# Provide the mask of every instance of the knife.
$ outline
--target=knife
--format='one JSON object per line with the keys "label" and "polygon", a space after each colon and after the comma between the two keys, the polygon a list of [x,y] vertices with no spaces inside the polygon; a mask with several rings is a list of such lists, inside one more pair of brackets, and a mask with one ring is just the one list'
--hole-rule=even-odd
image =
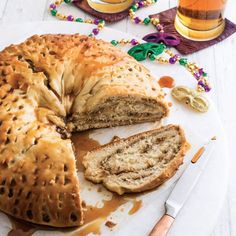
{"label": "knife", "polygon": [[183,206],[198,181],[201,174],[204,170],[207,163],[213,151],[215,144],[215,142],[212,138],[208,143],[199,149],[192,159],[190,163],[186,169],[181,176],[165,203],[166,212],[153,228],[149,236],[166,236],[177,215]]}

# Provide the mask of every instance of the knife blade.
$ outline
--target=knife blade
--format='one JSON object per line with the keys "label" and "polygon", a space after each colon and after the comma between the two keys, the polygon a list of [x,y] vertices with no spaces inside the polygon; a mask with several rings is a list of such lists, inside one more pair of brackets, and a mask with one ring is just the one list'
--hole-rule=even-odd
{"label": "knife blade", "polygon": [[177,183],[165,203],[166,211],[165,215],[160,219],[153,229],[149,235],[152,236],[162,236],[166,235],[179,212],[188,198],[190,194],[196,185],[202,173],[206,166],[206,165],[210,158],[215,146],[215,141],[211,139],[208,143],[198,150],[198,156],[195,155],[192,159],[190,163],[179,179]]}

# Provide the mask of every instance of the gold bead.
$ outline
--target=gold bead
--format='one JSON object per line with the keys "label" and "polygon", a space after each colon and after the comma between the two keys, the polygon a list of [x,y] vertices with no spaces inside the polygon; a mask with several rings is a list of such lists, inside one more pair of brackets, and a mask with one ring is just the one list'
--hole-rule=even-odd
{"label": "gold bead", "polygon": [[197,91],[200,92],[204,92],[204,88],[202,86],[198,85],[197,87]]}
{"label": "gold bead", "polygon": [[159,18],[155,18],[156,23],[159,24],[160,22]]}
{"label": "gold bead", "polygon": [[198,68],[196,64],[197,63],[191,63],[190,61],[189,66],[190,66],[195,69],[197,69]]}
{"label": "gold bead", "polygon": [[166,49],[165,51],[168,55],[171,51],[169,49]]}
{"label": "gold bead", "polygon": [[188,71],[190,71],[193,75],[193,70],[188,66],[186,67]]}
{"label": "gold bead", "polygon": [[135,16],[135,13],[134,12],[130,12],[129,15],[131,17]]}
{"label": "gold bead", "polygon": [[89,19],[87,19],[86,18],[85,23],[87,23],[91,24],[93,22]]}
{"label": "gold bead", "polygon": [[60,14],[62,13],[57,13],[56,15],[58,19],[63,20],[64,20],[64,15]]}
{"label": "gold bead", "polygon": [[157,18],[151,18],[151,23],[156,26],[158,23],[159,25],[159,19]]}
{"label": "gold bead", "polygon": [[147,2],[145,0],[143,3],[144,6],[147,6]]}
{"label": "gold bead", "polygon": [[171,56],[171,57],[175,55],[174,54],[171,50],[167,49],[165,51],[166,55],[167,54]]}
{"label": "gold bead", "polygon": [[164,58],[160,57],[156,59],[159,63],[164,64],[165,60]]}

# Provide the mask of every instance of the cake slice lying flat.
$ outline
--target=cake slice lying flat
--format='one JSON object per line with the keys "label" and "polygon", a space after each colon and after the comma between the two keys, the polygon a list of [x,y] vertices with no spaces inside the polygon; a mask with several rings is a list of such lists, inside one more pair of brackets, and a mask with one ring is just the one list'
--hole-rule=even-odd
{"label": "cake slice lying flat", "polygon": [[102,183],[108,189],[121,195],[127,192],[140,192],[154,188],[158,186],[175,174],[176,171],[183,161],[183,158],[187,150],[187,142],[183,130],[178,126],[172,125],[168,125],[155,130],[149,131],[132,136],[126,139],[122,139],[111,143],[89,153],[84,157],[83,164],[85,168],[85,178],[95,183]]}

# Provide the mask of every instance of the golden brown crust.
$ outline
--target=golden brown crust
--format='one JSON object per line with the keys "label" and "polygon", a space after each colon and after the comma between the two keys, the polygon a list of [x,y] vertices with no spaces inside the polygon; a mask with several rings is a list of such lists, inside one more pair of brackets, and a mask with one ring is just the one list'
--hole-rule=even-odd
{"label": "golden brown crust", "polygon": [[54,113],[48,109],[38,108],[31,96],[17,89],[13,91],[8,89],[11,87],[7,84],[0,87],[0,95],[2,104],[0,107],[0,197],[0,209],[5,212],[15,217],[39,224],[51,225],[60,227],[65,226],[74,226],[82,223],[82,213],[80,204],[79,185],[76,174],[74,157],[71,145],[70,140],[62,140],[60,135],[56,130],[56,126],[52,124],[47,119],[47,113],[52,114]]}
{"label": "golden brown crust", "polygon": [[[143,96],[159,102],[164,111],[163,116],[167,115],[169,109],[163,99],[163,94],[158,85],[145,68],[125,53],[108,43],[85,36],[76,35],[35,35],[19,45],[12,45],[3,50],[0,54],[0,209],[5,212],[18,218],[39,224],[49,225],[59,227],[67,227],[82,224],[82,209],[80,201],[79,186],[76,171],[74,155],[66,128],[65,119],[69,116],[87,114],[97,107],[107,96],[125,95],[130,94],[139,97]],[[126,79],[122,77],[124,68],[127,68]],[[104,127],[109,125],[105,124],[96,127]],[[116,125],[123,124],[118,121]]]}

